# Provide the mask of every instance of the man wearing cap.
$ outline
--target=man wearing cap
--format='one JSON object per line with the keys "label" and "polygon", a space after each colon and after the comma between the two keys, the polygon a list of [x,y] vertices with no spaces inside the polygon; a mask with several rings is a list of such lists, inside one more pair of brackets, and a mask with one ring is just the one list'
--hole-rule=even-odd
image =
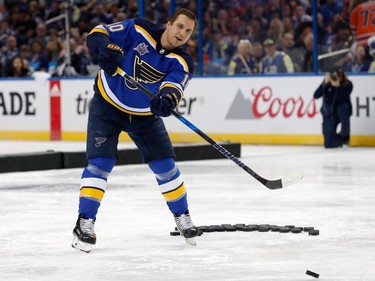
{"label": "man wearing cap", "polygon": [[274,40],[269,38],[263,42],[264,48],[266,55],[261,61],[260,66],[260,73],[266,74],[287,73],[294,73],[294,69],[293,64],[291,58],[287,54],[282,51],[277,51],[275,45]]}

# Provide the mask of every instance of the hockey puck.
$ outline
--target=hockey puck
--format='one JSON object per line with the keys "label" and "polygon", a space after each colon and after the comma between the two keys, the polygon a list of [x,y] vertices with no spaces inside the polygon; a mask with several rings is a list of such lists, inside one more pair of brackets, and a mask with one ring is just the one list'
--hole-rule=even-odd
{"label": "hockey puck", "polygon": [[311,230],[307,233],[309,233],[309,235],[315,236],[319,235],[319,230]]}
{"label": "hockey puck", "polygon": [[271,231],[274,232],[279,232],[280,228],[280,226],[274,225],[270,225]]}
{"label": "hockey puck", "polygon": [[226,226],[225,229],[227,232],[234,232],[238,229],[234,226]]}
{"label": "hockey puck", "polygon": [[198,227],[199,231],[204,232],[209,232],[208,229],[209,231],[209,226],[200,226]]}
{"label": "hockey puck", "polygon": [[178,231],[172,231],[171,233],[170,231],[170,236],[180,236],[180,232]]}
{"label": "hockey puck", "polygon": [[231,227],[233,225],[229,224],[221,224],[221,226],[226,227]]}
{"label": "hockey puck", "polygon": [[305,232],[307,232],[311,230],[314,230],[314,227],[304,227],[303,230]]}
{"label": "hockey puck", "polygon": [[308,270],[307,269],[306,274],[311,276],[315,278],[319,278],[319,274],[316,273]]}
{"label": "hockey puck", "polygon": [[294,233],[301,233],[302,232],[302,228],[296,227],[295,227],[291,229],[291,232]]}
{"label": "hockey puck", "polygon": [[236,230],[242,231],[245,226],[245,224],[236,224],[233,226],[237,229]]}
{"label": "hockey puck", "polygon": [[261,225],[258,229],[258,232],[268,232],[271,228],[268,226],[262,226],[261,228]]}
{"label": "hockey puck", "polygon": [[224,232],[225,231],[225,227],[220,225],[217,225],[213,228],[215,228],[215,231],[220,232]]}
{"label": "hockey puck", "polygon": [[292,228],[286,227],[280,227],[279,232],[282,233],[289,233],[291,229]]}
{"label": "hockey puck", "polygon": [[254,224],[249,224],[251,225],[246,225],[246,227],[247,227],[251,230],[249,231],[254,231],[258,230],[259,226]]}
{"label": "hockey puck", "polygon": [[224,229],[223,231],[225,231],[225,230],[222,226],[218,225],[210,225],[210,228],[211,232],[221,231],[219,230]]}
{"label": "hockey puck", "polygon": [[266,228],[271,226],[268,224],[260,224],[257,226],[264,228],[265,227]]}

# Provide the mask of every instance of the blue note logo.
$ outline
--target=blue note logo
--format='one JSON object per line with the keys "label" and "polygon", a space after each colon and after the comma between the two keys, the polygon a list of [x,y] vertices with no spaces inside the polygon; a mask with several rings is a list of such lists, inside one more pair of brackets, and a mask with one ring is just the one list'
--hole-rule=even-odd
{"label": "blue note logo", "polygon": [[99,147],[105,142],[107,138],[101,137],[97,137],[95,138],[96,142],[95,147]]}

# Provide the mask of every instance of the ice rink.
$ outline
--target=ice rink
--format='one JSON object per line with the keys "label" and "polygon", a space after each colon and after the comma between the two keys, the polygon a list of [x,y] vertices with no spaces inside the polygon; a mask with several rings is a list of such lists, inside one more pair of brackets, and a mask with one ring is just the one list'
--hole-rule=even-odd
{"label": "ice rink", "polygon": [[[271,232],[221,232],[205,233],[197,239],[197,247],[187,245],[180,236],[169,236],[175,227],[173,218],[160,194],[153,176],[146,165],[116,166],[108,181],[108,188],[97,217],[95,228],[98,238],[97,243],[89,255],[71,248],[72,232],[77,216],[77,211],[81,168],[75,169],[6,173],[0,174],[0,280],[14,281],[33,280],[89,281],[120,280],[234,280],[300,281],[317,279],[304,273],[309,270],[319,274],[319,280],[375,281],[375,148],[354,147],[328,150],[317,146],[250,146],[242,146],[242,161],[264,178],[275,179],[301,172],[305,175],[299,183],[281,190],[269,190],[228,159],[184,162],[178,162],[187,188],[191,215],[196,225],[245,224],[258,224],[312,226],[321,231],[319,236],[310,236],[305,232],[299,234]],[[0,154],[40,149],[37,143],[26,144],[2,141]],[[75,143],[54,143],[57,147],[43,146],[42,151],[53,148],[59,150],[84,149],[84,145]]]}

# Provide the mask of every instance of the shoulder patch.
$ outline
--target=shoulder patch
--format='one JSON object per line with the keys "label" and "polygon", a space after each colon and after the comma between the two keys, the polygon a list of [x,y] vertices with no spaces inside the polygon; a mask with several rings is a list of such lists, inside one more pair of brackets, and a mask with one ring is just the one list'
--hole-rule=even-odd
{"label": "shoulder patch", "polygon": [[147,53],[149,53],[148,49],[146,48],[149,46],[144,43],[140,43],[137,47],[132,50],[134,50],[138,52],[141,56]]}

